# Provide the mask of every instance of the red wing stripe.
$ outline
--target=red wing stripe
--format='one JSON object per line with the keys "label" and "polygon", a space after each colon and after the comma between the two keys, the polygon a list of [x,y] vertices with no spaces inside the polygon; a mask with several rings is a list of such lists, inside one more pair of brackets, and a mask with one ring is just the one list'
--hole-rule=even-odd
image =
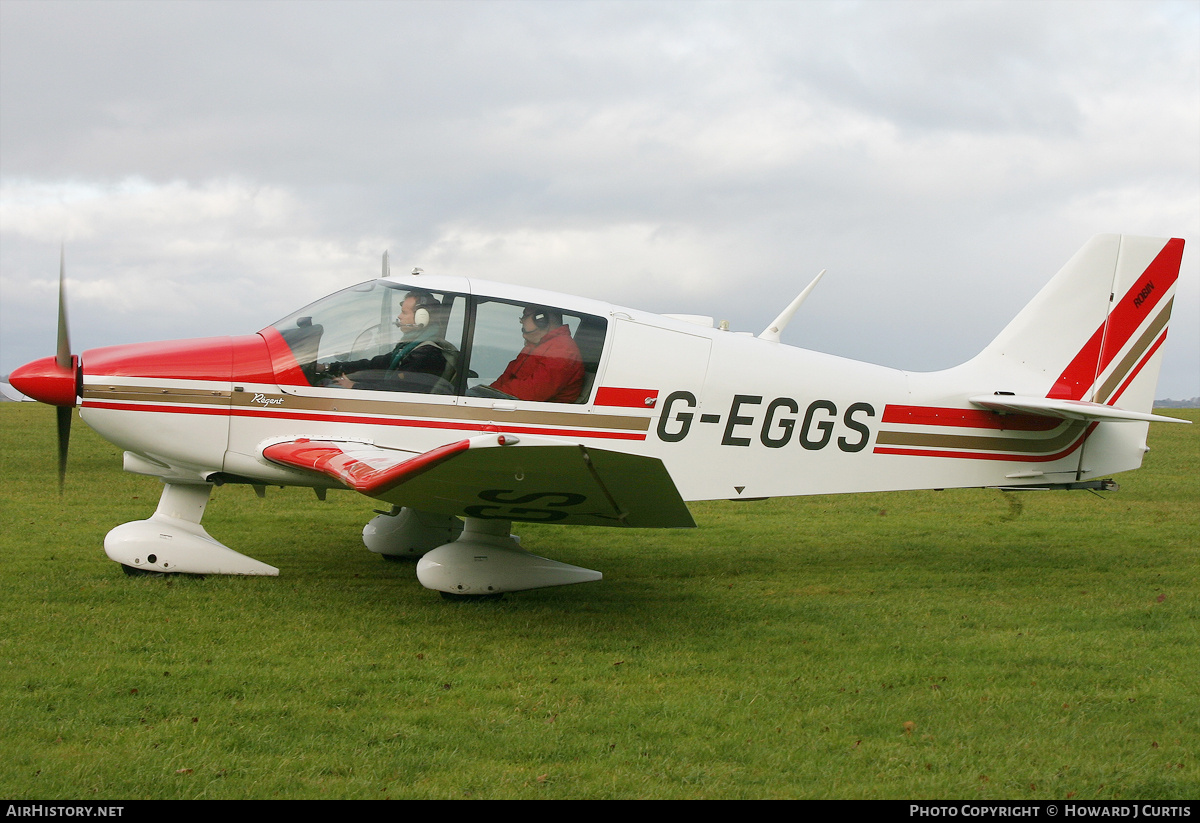
{"label": "red wing stripe", "polygon": [[263,450],[263,454],[266,458],[285,465],[316,471],[342,481],[353,490],[371,496],[384,493],[433,468],[469,448],[470,440],[464,440],[439,447],[389,467],[378,469],[344,452],[340,446],[330,442],[302,440],[272,445]]}

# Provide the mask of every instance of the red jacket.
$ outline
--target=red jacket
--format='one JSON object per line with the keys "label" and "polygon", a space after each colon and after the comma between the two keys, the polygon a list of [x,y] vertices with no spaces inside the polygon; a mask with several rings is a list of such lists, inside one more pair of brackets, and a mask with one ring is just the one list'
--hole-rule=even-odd
{"label": "red jacket", "polygon": [[492,384],[493,388],[522,400],[572,403],[578,399],[582,387],[585,370],[578,347],[572,338],[568,327],[564,325],[549,331],[536,347],[526,346],[507,367],[502,375]]}

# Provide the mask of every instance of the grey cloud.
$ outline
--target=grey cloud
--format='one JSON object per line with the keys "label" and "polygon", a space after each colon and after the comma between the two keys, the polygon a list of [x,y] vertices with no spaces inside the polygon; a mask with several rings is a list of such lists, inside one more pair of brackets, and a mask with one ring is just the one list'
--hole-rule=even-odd
{"label": "grey cloud", "polygon": [[[739,326],[757,330],[822,266],[832,271],[789,333],[791,342],[918,369],[948,365],[975,352],[1090,234],[1112,230],[1200,237],[1199,11],[1192,3],[187,3],[5,3],[0,3],[0,176],[9,216],[16,184],[76,182],[111,191],[132,177],[157,188],[155,204],[92,224],[104,233],[70,242],[69,263],[80,280],[207,284],[213,295],[248,290],[250,306],[231,306],[193,294],[190,314],[119,312],[120,332],[160,336],[250,330],[319,295],[296,292],[345,282],[375,274],[380,246],[391,246],[394,260],[477,266],[471,275],[490,277],[500,268],[556,286],[657,310],[725,313]],[[5,371],[28,350],[10,336],[30,332],[40,295],[21,284],[53,273],[58,239],[19,230],[17,218],[5,217],[0,252]],[[551,276],[529,237],[576,238],[578,254],[602,255],[608,237],[612,262],[640,275],[595,283],[596,260]],[[288,197],[292,209],[282,224],[264,223],[252,211],[216,212],[198,207],[200,193],[228,184],[244,199],[257,187]],[[1196,253],[1189,249],[1170,347],[1197,350]],[[464,251],[464,238],[508,238],[502,260]],[[1177,380],[1200,394],[1200,365],[1187,364]],[[156,224],[154,207],[176,215]]]}

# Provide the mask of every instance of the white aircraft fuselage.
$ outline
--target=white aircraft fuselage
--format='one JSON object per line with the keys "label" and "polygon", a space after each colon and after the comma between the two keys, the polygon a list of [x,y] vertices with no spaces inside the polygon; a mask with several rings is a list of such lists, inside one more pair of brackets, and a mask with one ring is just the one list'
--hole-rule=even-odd
{"label": "white aircraft fuselage", "polygon": [[[959,367],[932,373],[906,372],[791,347],[765,332],[759,337],[716,329],[710,320],[657,315],[568,295],[462,278],[422,274],[369,281],[321,301],[253,335],[94,349],[84,352],[75,371],[46,358],[14,373],[12,382],[28,394],[63,407],[74,379],[84,421],[124,451],[126,470],[161,477],[167,485],[154,528],[128,534],[118,562],[159,571],[172,570],[147,561],[167,520],[223,549],[198,526],[212,483],[353,488],[445,529],[465,517],[474,545],[464,536],[440,546],[405,525],[383,554],[440,552],[453,561],[485,544],[500,554],[515,551],[519,568],[500,584],[469,581],[456,571],[431,586],[446,592],[475,594],[559,584],[525,568],[506,534],[510,521],[627,526],[692,526],[684,501],[951,487],[1089,487],[1090,480],[1141,465],[1150,414],[1183,241],[1104,236],[1087,244],[985,351]],[[530,307],[545,307],[564,324],[584,369],[578,393],[535,400],[486,391],[523,346],[519,327]],[[431,306],[420,331],[444,354],[445,368],[437,377],[405,373],[399,358],[417,332],[394,328],[400,304],[416,294]],[[353,367],[353,388],[328,377]]]}

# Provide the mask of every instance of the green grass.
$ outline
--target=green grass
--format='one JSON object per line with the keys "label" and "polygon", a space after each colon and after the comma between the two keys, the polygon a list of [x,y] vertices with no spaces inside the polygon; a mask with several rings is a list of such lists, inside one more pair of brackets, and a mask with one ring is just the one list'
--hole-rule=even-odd
{"label": "green grass", "polygon": [[280,578],[128,578],[102,553],[103,534],[118,523],[149,516],[157,502],[158,481],[121,473],[119,452],[77,421],[64,497],[55,493],[53,411],[33,404],[0,404],[0,604],[0,796],[16,799],[247,798],[1068,798],[1196,798],[1200,790],[1200,426],[1154,426],[1145,468],[1124,476],[1116,494],[961,491],[880,494],[695,505],[698,530],[672,531],[521,527],[526,548],[606,573],[603,582],[517,594],[495,603],[449,604],[417,583],[412,564],[384,563],[360,544],[373,502],[346,492],[319,503],[308,490],[217,489],[204,522],[216,539],[281,569]]}

